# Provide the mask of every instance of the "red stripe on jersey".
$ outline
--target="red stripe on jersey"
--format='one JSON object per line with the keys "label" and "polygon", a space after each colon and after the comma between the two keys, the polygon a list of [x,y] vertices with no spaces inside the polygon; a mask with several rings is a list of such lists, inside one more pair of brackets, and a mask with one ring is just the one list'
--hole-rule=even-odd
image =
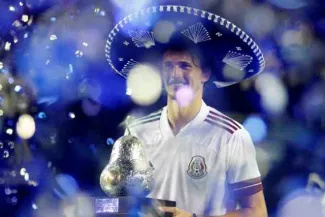
{"label": "red stripe on jersey", "polygon": [[234,133],[234,131],[224,126],[219,124],[216,122],[215,122],[207,119],[203,120],[211,124],[219,127],[226,130],[227,131],[232,134]]}
{"label": "red stripe on jersey", "polygon": [[235,122],[235,121],[228,117],[224,115],[219,114],[211,110],[210,109],[209,114],[211,114],[218,117],[222,118],[229,121],[240,129],[242,128]]}
{"label": "red stripe on jersey", "polygon": [[248,196],[256,193],[262,190],[263,190],[263,185],[260,177],[256,178],[255,178],[239,182],[238,183],[228,184],[229,189],[238,197],[244,196]]}
{"label": "red stripe on jersey", "polygon": [[227,121],[223,120],[220,118],[213,116],[209,114],[207,117],[208,118],[209,118],[218,122],[220,122],[226,125],[236,131],[237,130],[239,129],[237,128],[231,124]]}

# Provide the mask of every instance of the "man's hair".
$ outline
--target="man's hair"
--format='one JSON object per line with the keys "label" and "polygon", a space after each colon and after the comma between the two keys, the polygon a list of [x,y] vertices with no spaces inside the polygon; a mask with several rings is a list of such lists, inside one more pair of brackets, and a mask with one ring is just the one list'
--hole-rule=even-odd
{"label": "man's hair", "polygon": [[194,65],[197,67],[201,68],[202,72],[205,73],[211,70],[211,66],[210,63],[207,58],[204,57],[202,51],[199,49],[192,46],[185,46],[182,44],[172,44],[170,45],[164,49],[163,54],[164,54],[167,52],[184,53],[188,53],[190,56]]}

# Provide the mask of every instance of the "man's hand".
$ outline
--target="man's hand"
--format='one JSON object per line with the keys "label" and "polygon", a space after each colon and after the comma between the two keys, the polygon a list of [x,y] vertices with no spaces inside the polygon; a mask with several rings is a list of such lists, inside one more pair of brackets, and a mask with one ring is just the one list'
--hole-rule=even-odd
{"label": "man's hand", "polygon": [[173,216],[176,217],[192,217],[193,215],[193,214],[179,208],[175,207],[158,207],[161,212],[164,212],[173,213]]}

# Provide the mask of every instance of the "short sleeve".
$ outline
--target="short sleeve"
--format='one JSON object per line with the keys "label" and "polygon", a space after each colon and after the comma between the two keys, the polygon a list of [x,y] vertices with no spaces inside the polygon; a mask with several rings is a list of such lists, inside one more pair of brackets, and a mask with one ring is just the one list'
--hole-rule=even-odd
{"label": "short sleeve", "polygon": [[246,196],[251,195],[263,190],[260,173],[257,165],[255,148],[251,138],[248,132],[243,128],[236,131],[231,137],[228,143],[228,158],[227,178],[230,190],[237,196]]}

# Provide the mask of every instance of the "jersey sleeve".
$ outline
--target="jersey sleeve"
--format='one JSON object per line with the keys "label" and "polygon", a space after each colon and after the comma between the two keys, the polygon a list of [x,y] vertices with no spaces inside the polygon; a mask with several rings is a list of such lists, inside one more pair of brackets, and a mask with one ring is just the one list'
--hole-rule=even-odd
{"label": "jersey sleeve", "polygon": [[254,145],[252,140],[249,134],[246,129],[243,128],[238,130],[233,134],[228,143],[228,159],[227,178],[229,186],[229,189],[233,192],[235,196],[248,196],[256,193],[264,189],[263,188],[261,178],[256,159],[256,154]]}

